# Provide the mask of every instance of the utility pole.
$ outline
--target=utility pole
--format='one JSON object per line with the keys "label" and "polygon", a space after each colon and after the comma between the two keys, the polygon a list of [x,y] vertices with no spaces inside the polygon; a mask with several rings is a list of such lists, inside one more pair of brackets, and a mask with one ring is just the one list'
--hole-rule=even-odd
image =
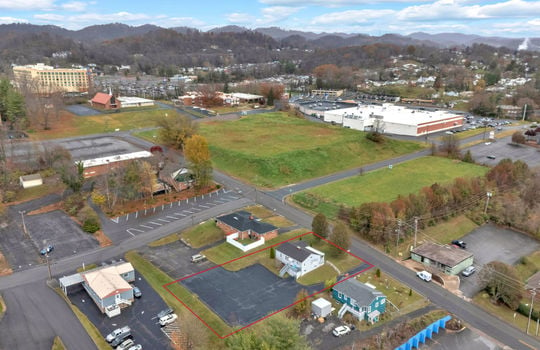
{"label": "utility pole", "polygon": [[414,248],[416,248],[417,242],[418,223],[418,217],[414,217]]}
{"label": "utility pole", "polygon": [[29,238],[30,238],[28,234],[27,228],[25,224],[25,220],[24,217],[25,211],[23,210],[24,211],[19,211],[20,215],[21,214],[23,230],[24,234]]}
{"label": "utility pole", "polygon": [[526,333],[528,336],[529,332],[529,327],[531,319],[533,308],[534,303],[534,299],[536,292],[536,288],[533,288],[532,292],[531,293],[531,304],[528,319]]}
{"label": "utility pole", "polygon": [[401,228],[401,220],[398,220],[397,239],[396,237],[396,258],[398,255],[398,251],[399,239]]}
{"label": "utility pole", "polygon": [[486,200],[486,202],[484,210],[484,215],[488,214],[487,213],[488,205],[489,205],[489,201],[492,196],[492,192],[487,192],[486,195],[487,195]]}
{"label": "utility pole", "polygon": [[45,254],[47,266],[48,268],[49,280],[52,280],[52,276],[50,262],[48,253],[46,254]]}

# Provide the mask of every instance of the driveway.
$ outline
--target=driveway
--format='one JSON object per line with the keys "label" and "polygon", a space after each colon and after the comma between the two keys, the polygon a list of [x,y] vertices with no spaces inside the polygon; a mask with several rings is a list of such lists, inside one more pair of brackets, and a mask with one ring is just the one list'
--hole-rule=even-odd
{"label": "driveway", "polygon": [[[516,264],[522,256],[525,256],[539,249],[540,243],[528,236],[519,232],[504,228],[491,224],[486,224],[474,230],[462,238],[467,244],[467,249],[474,254],[474,265],[480,268],[484,265],[492,261],[500,261],[512,265]],[[477,285],[478,272],[468,277],[464,277],[460,276],[461,282],[460,289],[466,296],[471,297],[481,290]]]}
{"label": "driveway", "polygon": [[429,349],[434,350],[453,350],[457,349],[464,350],[500,350],[504,348],[501,346],[492,339],[477,331],[466,328],[466,329],[458,333],[444,329],[439,333],[434,335],[433,340],[427,340],[425,344],[420,347],[420,349],[425,350]]}
{"label": "driveway", "polygon": [[88,116],[101,115],[102,113],[97,110],[94,109],[84,105],[68,105],[70,106],[65,106],[65,109],[74,114],[78,116]]}
{"label": "driveway", "polygon": [[104,337],[115,329],[127,325],[131,328],[134,342],[143,346],[143,349],[170,349],[170,341],[161,330],[156,316],[158,312],[168,307],[161,298],[146,281],[136,271],[136,280],[134,284],[139,287],[142,293],[142,297],[135,300],[131,306],[123,309],[120,315],[109,319],[106,315],[101,313],[93,301],[83,289],[69,295],[70,300],[83,312],[98,329]]}
{"label": "driveway", "polygon": [[310,294],[321,290],[325,287],[322,283],[306,287],[299,284],[291,277],[281,279],[258,263],[236,272],[228,271],[219,266],[213,269],[186,279],[180,282],[194,293],[227,323],[234,326],[239,325],[244,326],[259,320],[268,314],[286,307],[292,304],[301,289],[307,289]]}

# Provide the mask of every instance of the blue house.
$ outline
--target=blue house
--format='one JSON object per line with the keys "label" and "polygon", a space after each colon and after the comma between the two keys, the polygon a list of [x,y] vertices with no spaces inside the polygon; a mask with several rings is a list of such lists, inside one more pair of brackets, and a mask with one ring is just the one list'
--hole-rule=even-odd
{"label": "blue house", "polygon": [[373,323],[378,322],[379,316],[385,312],[386,308],[386,297],[383,293],[376,291],[374,287],[362,283],[353,278],[341,281],[333,287],[332,295],[334,299],[343,304],[338,313],[338,318],[342,318],[345,313],[349,312],[360,320],[364,320]]}

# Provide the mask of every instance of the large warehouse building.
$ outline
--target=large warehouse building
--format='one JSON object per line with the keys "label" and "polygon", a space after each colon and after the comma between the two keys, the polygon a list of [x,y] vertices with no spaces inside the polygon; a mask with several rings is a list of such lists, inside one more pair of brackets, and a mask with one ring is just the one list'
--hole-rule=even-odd
{"label": "large warehouse building", "polygon": [[358,130],[367,131],[377,129],[383,133],[412,136],[419,136],[441,131],[452,129],[463,125],[464,116],[447,111],[439,110],[426,110],[409,108],[387,103],[380,105],[366,105],[360,104],[355,107],[325,111],[324,114],[324,121],[343,125],[343,126]]}

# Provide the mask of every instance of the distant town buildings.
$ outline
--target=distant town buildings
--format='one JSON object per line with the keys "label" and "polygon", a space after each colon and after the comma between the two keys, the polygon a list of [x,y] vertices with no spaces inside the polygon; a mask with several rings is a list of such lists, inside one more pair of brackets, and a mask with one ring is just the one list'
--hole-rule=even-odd
{"label": "distant town buildings", "polygon": [[72,69],[68,68],[56,68],[39,63],[35,65],[14,66],[13,71],[16,83],[21,87],[24,85],[30,87],[33,91],[41,93],[62,92],[88,92],[89,84],[89,75],[87,69],[83,68]]}

